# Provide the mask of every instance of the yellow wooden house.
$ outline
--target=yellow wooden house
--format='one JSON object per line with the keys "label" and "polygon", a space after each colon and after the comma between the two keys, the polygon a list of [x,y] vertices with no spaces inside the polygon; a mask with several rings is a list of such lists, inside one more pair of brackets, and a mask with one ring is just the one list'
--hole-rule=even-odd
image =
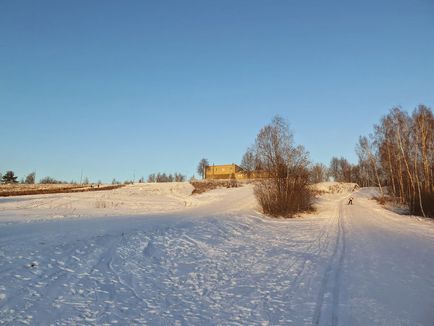
{"label": "yellow wooden house", "polygon": [[269,178],[269,173],[262,171],[253,171],[249,173],[236,164],[227,164],[225,165],[217,165],[207,166],[205,170],[205,179],[211,180],[222,179],[234,179],[239,180],[252,179]]}

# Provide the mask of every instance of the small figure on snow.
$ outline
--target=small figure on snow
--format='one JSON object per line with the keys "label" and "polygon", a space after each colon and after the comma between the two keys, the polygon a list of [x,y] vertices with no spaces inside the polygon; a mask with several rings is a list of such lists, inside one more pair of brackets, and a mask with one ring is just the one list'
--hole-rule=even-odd
{"label": "small figure on snow", "polygon": [[350,197],[348,201],[348,205],[352,205],[353,203],[353,197]]}

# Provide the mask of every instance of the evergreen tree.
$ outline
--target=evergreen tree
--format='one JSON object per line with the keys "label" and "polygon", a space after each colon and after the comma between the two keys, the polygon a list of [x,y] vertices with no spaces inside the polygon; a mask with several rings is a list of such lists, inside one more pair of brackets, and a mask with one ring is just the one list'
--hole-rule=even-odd
{"label": "evergreen tree", "polygon": [[13,171],[7,171],[5,175],[3,175],[2,179],[2,183],[6,184],[11,183],[18,183],[17,178],[14,173]]}

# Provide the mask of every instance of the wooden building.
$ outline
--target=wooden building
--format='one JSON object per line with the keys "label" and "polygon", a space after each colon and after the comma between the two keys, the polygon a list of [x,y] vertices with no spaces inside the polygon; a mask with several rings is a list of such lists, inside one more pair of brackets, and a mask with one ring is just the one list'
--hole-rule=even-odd
{"label": "wooden building", "polygon": [[229,164],[225,165],[217,165],[207,166],[205,170],[205,179],[234,179],[236,178],[236,174],[243,171],[243,169],[237,165],[235,164]]}
{"label": "wooden building", "polygon": [[235,164],[227,164],[225,165],[217,165],[207,166],[205,170],[205,179],[211,180],[222,179],[233,179],[240,180],[255,179],[268,178],[270,173],[263,171],[256,171],[248,172],[243,169],[239,166]]}

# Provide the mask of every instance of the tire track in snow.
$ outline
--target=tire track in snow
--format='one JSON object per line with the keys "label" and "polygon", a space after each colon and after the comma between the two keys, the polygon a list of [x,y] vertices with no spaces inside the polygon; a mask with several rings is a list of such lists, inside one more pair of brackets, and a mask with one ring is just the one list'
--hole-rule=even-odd
{"label": "tire track in snow", "polygon": [[336,240],[333,252],[323,278],[321,283],[321,287],[319,293],[314,313],[313,320],[313,325],[338,325],[339,300],[340,290],[340,282],[341,272],[345,255],[345,232],[343,208],[343,199],[338,204],[336,217],[337,223],[337,229]]}
{"label": "tire track in snow", "polygon": [[339,207],[339,220],[338,222],[340,230],[340,247],[339,258],[337,262],[337,267],[335,271],[334,285],[333,292],[332,315],[332,325],[337,325],[338,323],[339,304],[340,290],[341,271],[342,271],[345,254],[346,249],[345,234],[345,227],[343,209],[343,203],[341,200]]}

